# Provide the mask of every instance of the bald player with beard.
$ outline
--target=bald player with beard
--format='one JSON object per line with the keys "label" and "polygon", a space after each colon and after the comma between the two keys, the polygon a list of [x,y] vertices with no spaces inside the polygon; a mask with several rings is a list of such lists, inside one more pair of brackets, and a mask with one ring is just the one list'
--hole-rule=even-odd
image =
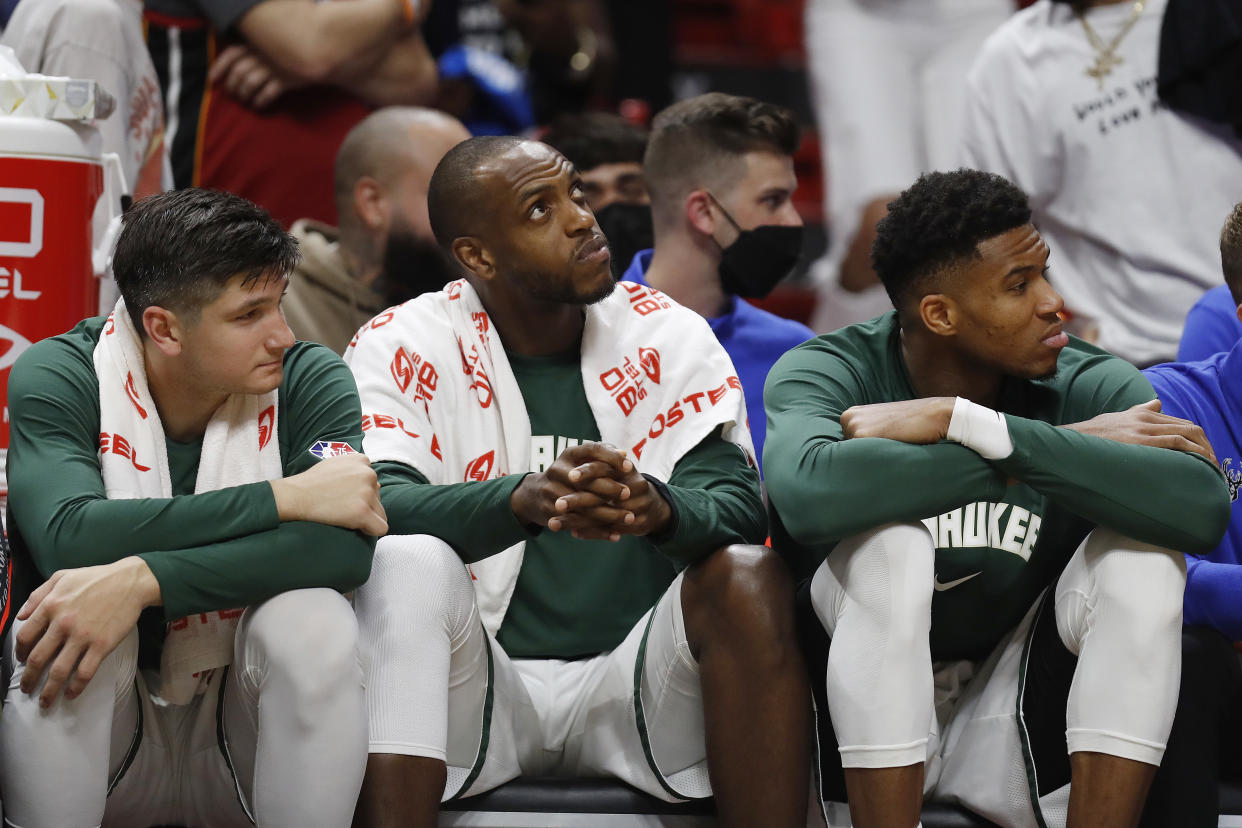
{"label": "bald player with beard", "polygon": [[583,179],[561,154],[537,141],[475,137],[450,151],[433,175],[428,199],[437,239],[465,272],[465,278],[382,314],[362,330],[346,356],[359,383],[367,452],[373,452],[390,526],[367,586],[357,593],[370,713],[370,754],[356,825],[433,826],[440,800],[481,793],[519,775],[613,776],[668,802],[715,795],[722,825],[803,826],[807,810],[810,698],[793,632],[792,583],[781,560],[761,545],[766,528],[740,380],[704,319],[652,289],[611,279],[608,246],[587,204]]}
{"label": "bald player with beard", "polygon": [[300,244],[303,260],[291,276],[283,308],[292,331],[299,340],[316,341],[341,354],[358,328],[383,309],[444,285],[458,275],[435,243],[427,210],[427,188],[436,165],[448,150],[471,135],[453,116],[420,107],[389,107],[374,112],[351,130],[336,155],[334,182],[339,229],[308,218],[297,221],[291,231]]}

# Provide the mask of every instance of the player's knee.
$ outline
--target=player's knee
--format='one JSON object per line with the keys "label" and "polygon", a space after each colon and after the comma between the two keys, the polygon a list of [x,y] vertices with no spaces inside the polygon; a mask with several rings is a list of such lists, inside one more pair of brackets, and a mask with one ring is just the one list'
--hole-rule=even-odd
{"label": "player's knee", "polygon": [[338,676],[345,681],[362,680],[358,657],[358,631],[357,620],[348,602],[341,594],[329,589],[303,589],[282,593],[255,608],[247,626],[245,646],[256,650],[269,671],[275,671],[293,679],[296,686],[305,678]]}
{"label": "player's knee", "polygon": [[[935,547],[925,527],[920,524],[889,524],[846,539],[834,549],[825,565],[830,568],[836,595],[834,601],[839,627],[846,616],[870,629],[880,631],[891,647],[902,649],[926,645],[930,624],[934,579]],[[818,590],[813,583],[812,597],[825,591],[826,579],[816,579],[821,581]]]}
{"label": "player's knee", "polygon": [[437,619],[452,636],[470,617],[474,599],[474,590],[470,575],[460,558],[450,545],[438,538],[428,535],[390,535],[379,540],[376,547],[370,580],[360,591],[360,598],[369,601],[373,595],[388,596],[381,603],[390,610],[400,606],[417,607],[419,619]]}
{"label": "player's knee", "polygon": [[763,546],[734,544],[720,549],[698,562],[686,572],[681,594],[688,627],[695,626],[694,617],[703,617],[726,634],[741,637],[781,638],[792,635],[793,623],[794,584],[787,567],[778,554]]}
{"label": "player's knee", "polygon": [[1159,631],[1180,630],[1186,575],[1185,559],[1181,553],[1128,539],[1111,530],[1096,529],[1088,539],[1085,553],[1092,571],[1093,615],[1106,615],[1119,622],[1109,626],[1132,631],[1135,642],[1141,646]]}

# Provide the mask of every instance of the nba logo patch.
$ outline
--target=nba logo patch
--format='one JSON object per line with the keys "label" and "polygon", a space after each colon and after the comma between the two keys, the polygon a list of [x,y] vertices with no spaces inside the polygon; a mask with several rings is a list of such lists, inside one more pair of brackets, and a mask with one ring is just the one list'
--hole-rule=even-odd
{"label": "nba logo patch", "polygon": [[333,457],[356,453],[349,443],[337,441],[318,441],[309,448],[309,453],[321,459],[327,459]]}

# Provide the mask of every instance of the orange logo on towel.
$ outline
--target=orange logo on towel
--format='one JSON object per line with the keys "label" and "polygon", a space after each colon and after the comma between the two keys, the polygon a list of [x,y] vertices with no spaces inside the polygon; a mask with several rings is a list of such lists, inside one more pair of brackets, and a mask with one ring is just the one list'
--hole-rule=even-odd
{"label": "orange logo on towel", "polygon": [[495,458],[495,450],[491,450],[476,458],[469,463],[466,468],[464,478],[465,481],[484,481],[488,479],[491,473]]}
{"label": "orange logo on towel", "polygon": [[143,472],[149,471],[150,467],[139,464],[136,455],[136,451],[125,437],[119,434],[111,434],[101,431],[99,447],[101,456],[110,452],[128,459],[136,470]]}
{"label": "orange logo on towel", "polygon": [[139,396],[133,379],[132,372],[127,374],[127,380],[125,384],[125,391],[142,419],[146,419],[148,414],[139,401]]}
{"label": "orange logo on towel", "polygon": [[260,450],[266,447],[272,437],[273,431],[275,411],[274,406],[269,406],[260,413],[258,419],[259,445]]}

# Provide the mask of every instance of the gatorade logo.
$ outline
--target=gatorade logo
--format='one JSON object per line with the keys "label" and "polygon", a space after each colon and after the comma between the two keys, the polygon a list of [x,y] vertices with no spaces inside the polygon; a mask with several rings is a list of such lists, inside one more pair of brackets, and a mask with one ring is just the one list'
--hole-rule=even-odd
{"label": "gatorade logo", "polygon": [[7,346],[0,354],[0,371],[6,370],[12,366],[20,355],[30,346],[31,342],[13,329],[0,325],[0,346],[7,342]]}
{"label": "gatorade logo", "polygon": [[480,482],[488,479],[491,473],[495,459],[495,451],[491,450],[473,460],[467,465],[464,476],[464,482],[476,481]]}
{"label": "gatorade logo", "polygon": [[656,348],[640,347],[638,352],[640,364],[648,378],[654,383],[659,384],[661,375],[661,365],[660,354]]}
{"label": "gatorade logo", "polygon": [[[0,188],[0,232],[0,256],[24,258],[33,258],[43,249],[44,199],[38,191],[30,188]],[[26,227],[24,234],[19,228]]]}

